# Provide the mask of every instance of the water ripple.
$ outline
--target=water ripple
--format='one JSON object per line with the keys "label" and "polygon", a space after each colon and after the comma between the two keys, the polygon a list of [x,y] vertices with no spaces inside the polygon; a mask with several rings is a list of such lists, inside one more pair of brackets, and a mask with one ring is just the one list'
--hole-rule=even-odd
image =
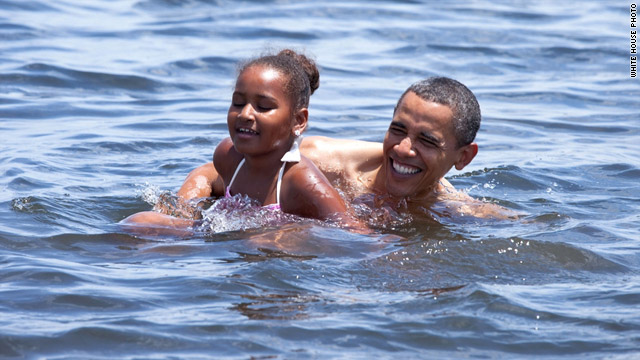
{"label": "water ripple", "polygon": [[133,75],[120,75],[86,71],[82,71],[41,63],[33,63],[24,66],[19,69],[20,72],[13,74],[4,74],[0,75],[0,80],[27,87],[32,86],[36,87],[41,86],[91,90],[120,89],[133,91],[154,92],[167,87],[175,87],[182,90],[191,90],[192,88],[183,84],[172,84],[164,83],[145,77]]}

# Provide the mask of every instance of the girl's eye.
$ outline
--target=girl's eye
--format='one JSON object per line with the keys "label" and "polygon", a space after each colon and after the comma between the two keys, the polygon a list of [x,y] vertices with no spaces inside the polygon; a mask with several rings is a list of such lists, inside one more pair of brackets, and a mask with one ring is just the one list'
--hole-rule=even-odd
{"label": "girl's eye", "polygon": [[395,126],[391,126],[389,130],[392,134],[398,135],[402,135],[406,134],[406,130],[400,127]]}
{"label": "girl's eye", "polygon": [[233,97],[232,100],[232,106],[237,107],[242,107],[245,105],[245,101],[242,99],[238,97]]}
{"label": "girl's eye", "polygon": [[276,106],[272,104],[268,103],[259,103],[258,102],[257,107],[259,110],[264,112],[269,111],[276,108]]}
{"label": "girl's eye", "polygon": [[239,94],[235,93],[232,96],[231,102],[232,106],[237,107],[243,107],[246,103],[245,97]]}

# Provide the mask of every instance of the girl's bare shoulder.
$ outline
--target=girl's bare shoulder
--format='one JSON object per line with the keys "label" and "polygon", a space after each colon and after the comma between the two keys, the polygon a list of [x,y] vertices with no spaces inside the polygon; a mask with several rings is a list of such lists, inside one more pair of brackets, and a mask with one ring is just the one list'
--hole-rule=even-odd
{"label": "girl's bare shoulder", "polygon": [[322,185],[331,186],[327,178],[310,159],[305,156],[301,156],[300,162],[291,164],[282,181],[286,181],[291,189],[304,192],[309,186]]}
{"label": "girl's bare shoulder", "polygon": [[283,198],[282,205],[284,211],[307,217],[323,219],[328,217],[332,214],[345,212],[346,208],[342,199],[339,194],[333,187],[325,176],[315,165],[312,161],[303,156],[300,162],[291,165],[283,177],[282,190],[282,194]]}

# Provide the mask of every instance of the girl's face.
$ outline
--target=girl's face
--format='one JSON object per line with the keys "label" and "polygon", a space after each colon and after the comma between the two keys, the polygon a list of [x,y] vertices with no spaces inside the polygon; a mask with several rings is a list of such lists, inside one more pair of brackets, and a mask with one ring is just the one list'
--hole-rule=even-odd
{"label": "girl's face", "polygon": [[284,90],[285,78],[281,73],[265,65],[254,65],[244,70],[238,77],[228,112],[227,122],[230,136],[237,151],[246,155],[264,155],[276,151],[288,150],[293,137],[293,128],[295,124],[291,100]]}

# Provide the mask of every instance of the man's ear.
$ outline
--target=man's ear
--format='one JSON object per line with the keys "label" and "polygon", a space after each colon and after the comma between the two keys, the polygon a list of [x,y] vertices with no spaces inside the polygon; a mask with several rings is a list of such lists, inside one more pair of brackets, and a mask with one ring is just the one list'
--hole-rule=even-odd
{"label": "man's ear", "polygon": [[293,132],[294,131],[298,130],[301,135],[307,127],[308,119],[308,109],[306,108],[302,108],[296,112],[295,115],[295,123],[293,128]]}
{"label": "man's ear", "polygon": [[467,165],[471,162],[476,155],[478,151],[478,146],[475,142],[462,147],[458,151],[458,160],[454,163],[456,170],[461,170]]}

